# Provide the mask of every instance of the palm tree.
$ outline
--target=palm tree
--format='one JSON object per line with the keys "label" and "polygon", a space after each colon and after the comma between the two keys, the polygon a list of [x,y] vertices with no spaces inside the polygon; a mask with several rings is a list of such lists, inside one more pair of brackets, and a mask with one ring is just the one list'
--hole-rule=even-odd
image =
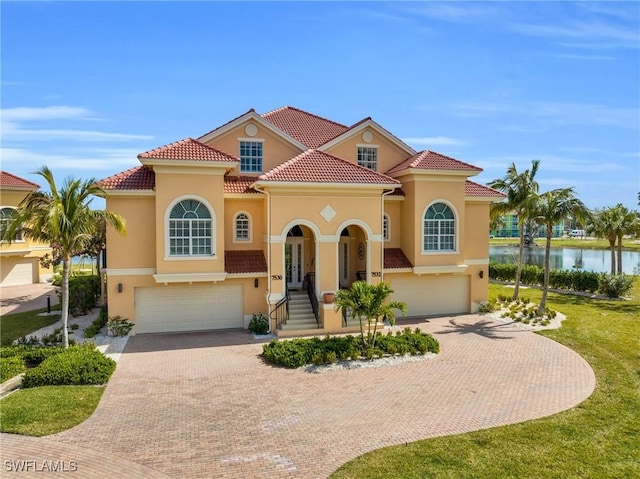
{"label": "palm tree", "polygon": [[586,206],[579,200],[575,196],[573,188],[563,188],[545,192],[532,198],[531,210],[539,224],[544,224],[546,228],[546,241],[544,267],[544,281],[542,298],[538,308],[538,315],[542,315],[545,309],[549,284],[550,264],[550,255],[553,226],[569,216],[585,217],[588,213]]}
{"label": "palm tree", "polygon": [[598,238],[604,238],[608,240],[611,254],[611,274],[615,274],[616,270],[616,249],[615,247],[618,235],[617,234],[618,228],[617,226],[619,221],[618,216],[614,208],[609,207],[600,210],[596,210],[591,216],[591,220],[587,226],[587,231]]}
{"label": "palm tree", "polygon": [[90,209],[91,196],[104,195],[103,190],[97,186],[94,179],[83,180],[67,178],[60,189],[56,186],[53,174],[48,167],[44,166],[35,172],[45,179],[51,192],[36,191],[30,194],[23,200],[15,211],[13,220],[3,236],[6,241],[11,242],[17,232],[21,232],[24,237],[54,245],[60,257],[63,266],[62,273],[62,313],[64,348],[68,348],[68,334],[67,327],[69,308],[69,274],[71,259],[78,252],[86,249],[89,241],[103,219],[121,234],[125,233],[124,219],[118,214],[108,211]]}
{"label": "palm tree", "polygon": [[617,220],[616,234],[617,238],[617,274],[622,274],[622,246],[623,236],[633,234],[638,230],[638,222],[640,221],[636,212],[631,211],[622,204],[619,204],[612,208],[615,210],[615,216]]}
{"label": "palm tree", "polygon": [[525,222],[531,215],[529,210],[530,200],[533,195],[537,194],[539,186],[535,179],[536,174],[538,170],[540,162],[539,160],[533,160],[531,168],[519,173],[514,162],[507,170],[506,175],[502,178],[489,182],[489,186],[506,194],[507,198],[505,202],[499,203],[492,205],[492,215],[505,214],[512,212],[517,213],[520,237],[519,240],[519,252],[515,280],[515,285],[513,297],[514,300],[518,298],[521,272],[522,268],[524,249],[524,228]]}
{"label": "palm tree", "polygon": [[[352,284],[350,288],[337,291],[335,298],[336,309],[347,308],[351,310],[353,315],[359,320],[362,344],[364,348],[374,349],[377,331],[377,323],[379,319],[386,318],[391,325],[395,324],[395,309],[399,310],[404,316],[407,310],[407,306],[404,302],[394,301],[387,304],[387,298],[394,292],[387,283],[381,282],[376,285],[372,285],[364,281],[357,281]],[[363,319],[367,319],[368,329],[367,337],[365,340]],[[370,334],[372,323],[373,325],[373,334]]]}

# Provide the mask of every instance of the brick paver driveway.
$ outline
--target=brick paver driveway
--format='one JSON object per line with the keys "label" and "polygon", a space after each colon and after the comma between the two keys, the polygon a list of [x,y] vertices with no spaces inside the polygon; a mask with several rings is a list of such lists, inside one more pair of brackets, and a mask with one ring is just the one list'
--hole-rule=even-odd
{"label": "brick paver driveway", "polygon": [[[590,366],[574,352],[546,338],[474,315],[415,322],[423,329],[433,333],[442,344],[442,353],[434,360],[369,369],[333,371],[320,374],[270,367],[259,360],[261,345],[253,341],[247,332],[217,332],[194,334],[133,336],[94,416],[76,428],[39,440],[42,449],[77,446],[83,451],[94,451],[105,463],[107,476],[83,474],[71,477],[108,477],[109,458],[121,458],[174,478],[243,477],[289,477],[324,478],[343,463],[369,450],[435,436],[454,434],[542,417],[573,407],[588,397],[596,385]],[[3,435],[3,461],[15,445],[16,437]],[[88,459],[77,467],[86,471],[99,468]],[[128,477],[146,475],[131,468]]]}

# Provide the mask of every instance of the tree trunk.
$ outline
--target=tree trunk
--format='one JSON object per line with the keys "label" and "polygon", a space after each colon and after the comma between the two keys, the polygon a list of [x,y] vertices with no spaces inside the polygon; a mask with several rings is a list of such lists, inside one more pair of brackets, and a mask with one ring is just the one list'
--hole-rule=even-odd
{"label": "tree trunk", "polygon": [[617,272],[618,274],[622,274],[622,242],[623,238],[622,235],[618,236],[617,257]]}
{"label": "tree trunk", "polygon": [[67,327],[68,323],[69,305],[69,283],[70,263],[70,259],[68,256],[63,258],[62,262],[63,266],[62,275],[62,313],[63,345],[65,349],[69,347],[68,329]]}
{"label": "tree trunk", "polygon": [[616,240],[614,237],[613,242],[610,238],[609,240],[611,257],[611,274],[614,275],[616,271],[616,265],[615,244]]}
{"label": "tree trunk", "polygon": [[543,291],[541,300],[538,309],[537,313],[540,317],[545,312],[546,302],[549,284],[550,268],[550,257],[552,230],[553,225],[547,225],[546,242],[545,253],[544,268],[544,272]]}
{"label": "tree trunk", "polygon": [[515,283],[513,298],[513,300],[518,299],[519,293],[520,279],[522,267],[524,250],[524,224],[520,226],[519,249],[519,254],[517,266],[516,268]]}

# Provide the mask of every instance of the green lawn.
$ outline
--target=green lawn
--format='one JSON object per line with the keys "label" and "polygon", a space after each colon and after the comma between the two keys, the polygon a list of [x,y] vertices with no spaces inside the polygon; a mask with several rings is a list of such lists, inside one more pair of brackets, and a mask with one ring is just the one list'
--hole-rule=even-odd
{"label": "green lawn", "polygon": [[93,412],[97,406],[104,390],[104,386],[46,386],[19,390],[0,401],[0,431],[10,433],[34,436],[41,436],[56,433],[70,428],[86,420]]}
{"label": "green lawn", "polygon": [[[578,352],[590,363],[597,377],[597,386],[593,395],[577,407],[544,419],[460,435],[432,439],[374,451],[349,462],[333,474],[331,478],[487,478],[534,478],[591,479],[640,477],[640,279],[636,278],[632,301],[599,300],[549,293],[549,306],[566,314],[568,318],[560,329],[540,333],[561,343]],[[490,284],[490,297],[500,294],[512,294],[512,289]],[[541,291],[525,289],[520,295],[538,302]]]}
{"label": "green lawn", "polygon": [[[21,337],[26,336],[39,329],[54,323],[60,319],[60,315],[44,316],[38,316],[39,313],[47,312],[45,308],[37,310],[5,315],[0,318],[0,344],[5,345],[10,344],[15,340]],[[53,310],[59,310],[61,306],[57,305],[52,307]]]}
{"label": "green lawn", "polygon": [[[552,247],[562,247],[584,249],[604,249],[609,250],[610,248],[607,240],[586,239],[572,238],[554,238],[552,241]],[[518,245],[518,238],[494,238],[489,240],[489,244],[492,246]],[[623,241],[623,249],[628,250],[640,251],[640,241],[637,239],[627,239]],[[541,247],[546,246],[546,238],[536,238],[535,243]]]}

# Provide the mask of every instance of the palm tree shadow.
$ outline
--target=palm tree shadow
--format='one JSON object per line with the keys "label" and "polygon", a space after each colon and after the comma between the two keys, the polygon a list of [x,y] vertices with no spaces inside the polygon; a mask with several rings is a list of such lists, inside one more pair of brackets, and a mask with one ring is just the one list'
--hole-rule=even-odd
{"label": "palm tree shadow", "polygon": [[509,333],[524,332],[524,330],[516,330],[512,329],[506,330],[504,329],[510,325],[497,323],[489,320],[482,320],[472,323],[463,323],[458,321],[454,318],[449,321],[450,325],[444,327],[448,329],[437,331],[436,334],[450,334],[454,333],[463,335],[468,334],[475,334],[490,339],[512,339],[515,337],[511,335],[506,335],[503,333]]}

